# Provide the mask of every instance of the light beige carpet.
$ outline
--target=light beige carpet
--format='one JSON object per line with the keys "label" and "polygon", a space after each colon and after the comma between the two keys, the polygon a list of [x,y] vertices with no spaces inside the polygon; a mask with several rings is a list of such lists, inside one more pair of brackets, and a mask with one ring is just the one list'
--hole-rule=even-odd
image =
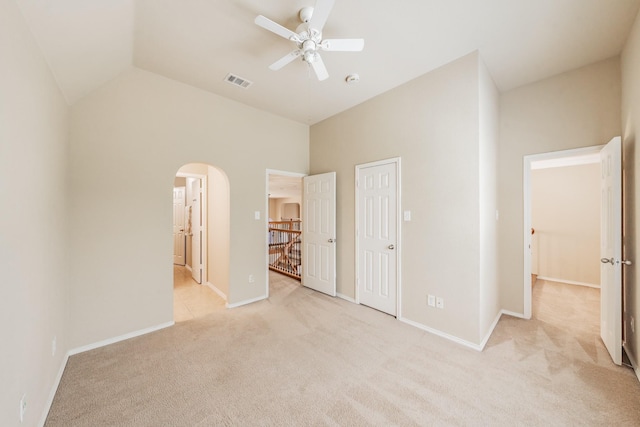
{"label": "light beige carpet", "polygon": [[[598,337],[582,325],[582,316],[573,330],[570,321],[559,325],[543,318],[526,321],[504,315],[483,353],[474,351],[409,326],[374,310],[301,288],[288,280],[272,280],[272,297],[266,301],[185,322],[161,331],[70,357],[47,421],[47,426],[161,426],[274,425],[280,426],[333,425],[363,426],[370,425],[449,425],[640,426],[640,385],[631,369],[613,365]],[[592,298],[556,290],[555,301],[559,292],[580,302]],[[538,293],[553,285],[535,286]]]}

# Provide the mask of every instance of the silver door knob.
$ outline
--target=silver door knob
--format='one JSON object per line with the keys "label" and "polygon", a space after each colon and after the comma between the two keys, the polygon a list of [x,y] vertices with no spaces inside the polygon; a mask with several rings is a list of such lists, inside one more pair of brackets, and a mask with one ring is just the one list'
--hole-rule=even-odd
{"label": "silver door knob", "polygon": [[621,260],[622,264],[629,266],[633,265],[631,264],[633,263],[629,260],[623,260],[622,262]]}
{"label": "silver door knob", "polygon": [[615,265],[615,261],[614,258],[609,258],[611,259],[605,258],[601,258],[601,263],[612,263],[610,264]]}
{"label": "silver door knob", "polygon": [[392,244],[388,246],[388,249],[393,250],[395,248],[393,244]]}
{"label": "silver door knob", "polygon": [[328,243],[334,243],[335,241],[335,240],[330,238],[329,240],[328,238]]}

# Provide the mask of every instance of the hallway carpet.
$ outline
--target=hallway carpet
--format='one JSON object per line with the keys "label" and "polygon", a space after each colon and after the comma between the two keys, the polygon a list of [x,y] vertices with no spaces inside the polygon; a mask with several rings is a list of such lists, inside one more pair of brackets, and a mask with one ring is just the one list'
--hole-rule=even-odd
{"label": "hallway carpet", "polygon": [[[213,426],[220,425],[303,426],[308,425],[351,426],[428,425],[635,426],[640,425],[640,383],[631,369],[613,365],[600,339],[585,327],[582,315],[561,320],[559,324],[538,317],[528,321],[503,315],[484,352],[478,352],[414,328],[380,312],[306,289],[287,279],[271,279],[271,297],[264,301],[177,324],[170,328],[70,357],[48,418],[46,426]],[[566,291],[564,296],[581,299],[580,293]]]}

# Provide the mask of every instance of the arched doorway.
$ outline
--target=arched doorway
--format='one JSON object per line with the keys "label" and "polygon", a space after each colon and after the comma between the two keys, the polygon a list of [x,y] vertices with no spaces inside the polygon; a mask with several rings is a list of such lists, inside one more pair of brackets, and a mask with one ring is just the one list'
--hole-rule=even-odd
{"label": "arched doorway", "polygon": [[225,308],[229,286],[229,237],[230,233],[229,182],[225,173],[218,168],[204,163],[190,163],[183,166],[177,171],[174,183],[173,211],[174,315],[174,321],[178,322],[193,319]]}

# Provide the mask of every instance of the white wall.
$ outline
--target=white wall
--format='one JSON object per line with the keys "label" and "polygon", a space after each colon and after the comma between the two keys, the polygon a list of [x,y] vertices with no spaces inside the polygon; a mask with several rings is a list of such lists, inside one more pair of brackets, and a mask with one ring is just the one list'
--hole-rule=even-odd
{"label": "white wall", "polygon": [[524,313],[523,196],[523,156],[528,155],[604,144],[620,133],[620,66],[618,58],[613,58],[503,93],[500,98],[500,130],[498,166],[498,198],[500,215],[499,228],[499,273],[501,305],[504,309],[518,313]]}
{"label": "white wall", "polygon": [[[480,247],[491,247],[491,224],[485,230],[486,234],[481,237],[480,224],[488,223],[487,216],[495,217],[495,197],[490,190],[481,194],[479,180],[489,185],[493,179],[490,171],[495,149],[496,91],[487,75],[483,75],[482,96],[494,110],[483,116],[483,140],[480,149],[480,69],[478,53],[473,53],[311,127],[311,173],[337,171],[337,287],[339,293],[351,297],[355,296],[354,221],[354,167],[358,164],[394,157],[402,157],[402,210],[412,210],[412,222],[402,222],[402,316],[406,319],[476,344],[481,342],[480,301]],[[491,306],[487,313],[496,311],[492,300],[497,299],[489,283],[493,273],[484,270],[486,303]],[[427,293],[445,298],[445,309],[441,310],[427,306]],[[481,157],[491,162],[485,167],[480,166]],[[489,254],[486,259],[489,266],[496,257]]]}
{"label": "white wall", "polygon": [[[23,425],[30,426],[38,424],[48,403],[51,391],[69,345],[68,332],[68,222],[67,161],[68,139],[68,108],[14,0],[0,0],[0,49],[1,53],[0,80],[0,195],[2,206],[0,210],[0,269],[2,276],[0,303],[0,335],[2,339],[0,354],[0,426],[14,426],[19,424],[19,403],[24,393],[27,398],[27,411]],[[57,336],[56,354],[52,357],[52,339]]]}
{"label": "white wall", "polygon": [[[266,169],[293,170],[306,174],[308,166],[308,127],[138,69],[132,69],[73,106],[71,112],[71,167],[72,219],[75,231],[72,236],[72,252],[75,262],[72,269],[71,317],[74,321],[71,340],[72,346],[79,346],[172,321],[171,191],[176,171],[184,164],[198,162],[215,166],[225,172],[229,180],[231,208],[229,302],[233,304],[264,297],[266,278],[265,261],[266,257],[264,220],[254,220],[254,211],[265,213]],[[248,274],[254,274],[255,283],[248,284]],[[287,151],[287,158],[276,155]]]}
{"label": "white wall", "polygon": [[532,170],[531,176],[532,226],[535,230],[536,244],[532,249],[537,251],[537,264],[537,274],[542,278],[594,286],[600,285],[600,164],[596,163]]}
{"label": "white wall", "polygon": [[[625,317],[625,348],[634,360],[637,369],[640,362],[640,276],[637,271],[640,261],[637,256],[637,245],[640,240],[640,229],[638,225],[640,210],[640,197],[636,196],[640,185],[640,154],[637,146],[640,123],[640,13],[636,18],[632,31],[626,43],[621,57],[622,71],[622,122],[624,183],[624,196],[625,200],[624,225],[625,229],[624,252],[625,259],[633,260],[634,266],[625,269],[624,283],[625,301],[624,313]],[[636,330],[632,330],[630,322],[633,317]]]}

